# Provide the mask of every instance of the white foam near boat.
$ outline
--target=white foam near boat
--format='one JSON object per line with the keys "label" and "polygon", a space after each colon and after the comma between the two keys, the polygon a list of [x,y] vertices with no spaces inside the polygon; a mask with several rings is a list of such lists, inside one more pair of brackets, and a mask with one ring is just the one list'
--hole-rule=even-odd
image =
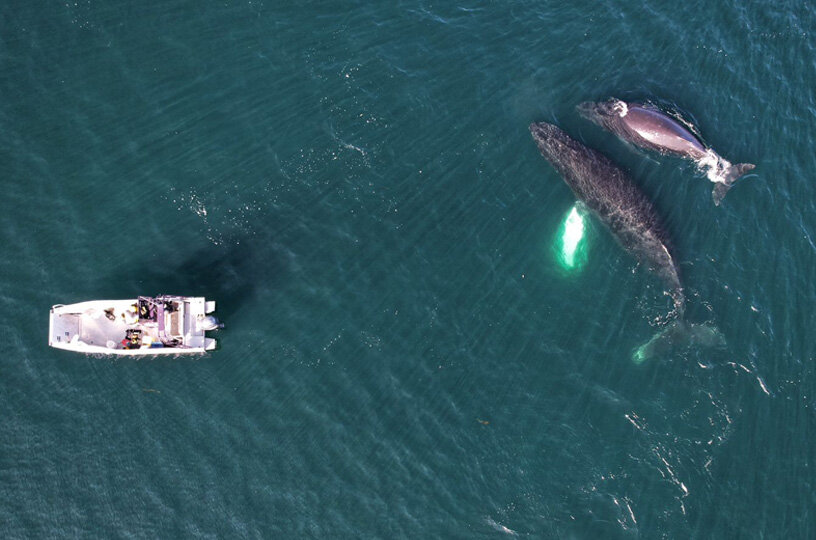
{"label": "white foam near boat", "polygon": [[206,337],[205,333],[222,326],[211,313],[215,310],[215,301],[206,301],[204,297],[163,296],[153,297],[140,296],[136,299],[118,300],[97,300],[65,305],[60,304],[52,306],[50,313],[49,332],[49,345],[56,348],[91,354],[108,354],[134,356],[145,355],[202,353],[216,348],[216,339]]}

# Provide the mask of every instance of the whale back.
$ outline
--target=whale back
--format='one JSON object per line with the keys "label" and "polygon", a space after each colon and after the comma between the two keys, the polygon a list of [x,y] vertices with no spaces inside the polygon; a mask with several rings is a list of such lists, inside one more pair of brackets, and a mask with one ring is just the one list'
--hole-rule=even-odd
{"label": "whale back", "polygon": [[653,205],[643,192],[630,180],[626,173],[605,156],[570,137],[558,127],[546,123],[534,123],[529,128],[542,154],[556,169],[573,192],[607,227],[619,243],[628,251],[655,271],[668,284],[678,312],[682,314],[684,303],[682,289],[676,264],[670,251],[668,237]]}
{"label": "whale back", "polygon": [[706,150],[702,144],[690,131],[677,121],[664,113],[660,111],[629,104],[628,111],[621,119],[625,126],[653,147],[663,152],[680,154],[686,156],[696,157],[704,155]]}

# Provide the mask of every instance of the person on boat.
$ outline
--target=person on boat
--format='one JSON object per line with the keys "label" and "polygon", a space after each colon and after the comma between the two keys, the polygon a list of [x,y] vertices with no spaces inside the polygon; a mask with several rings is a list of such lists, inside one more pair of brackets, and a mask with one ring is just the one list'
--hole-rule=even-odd
{"label": "person on boat", "polygon": [[121,342],[123,348],[128,349],[136,349],[140,347],[139,343],[138,342],[134,337],[129,338],[125,337]]}
{"label": "person on boat", "polygon": [[141,347],[140,339],[140,333],[136,331],[127,330],[125,338],[121,342],[125,349],[136,349]]}
{"label": "person on boat", "polygon": [[136,324],[138,321],[137,308],[135,304],[131,306],[132,309],[125,310],[122,314],[123,319],[126,324],[131,325]]}

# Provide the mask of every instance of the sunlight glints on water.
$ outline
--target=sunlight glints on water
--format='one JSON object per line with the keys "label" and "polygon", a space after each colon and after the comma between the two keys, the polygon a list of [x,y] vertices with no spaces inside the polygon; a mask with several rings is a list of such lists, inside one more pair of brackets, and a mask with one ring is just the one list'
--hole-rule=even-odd
{"label": "sunlight glints on water", "polygon": [[588,250],[586,235],[585,215],[576,204],[571,209],[562,222],[559,228],[556,240],[556,252],[558,261],[562,268],[569,271],[578,271],[584,266],[587,260]]}

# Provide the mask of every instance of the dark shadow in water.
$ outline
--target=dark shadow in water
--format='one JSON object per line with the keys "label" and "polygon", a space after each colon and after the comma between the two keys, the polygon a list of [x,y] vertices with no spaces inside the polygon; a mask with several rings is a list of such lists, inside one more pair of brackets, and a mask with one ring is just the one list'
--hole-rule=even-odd
{"label": "dark shadow in water", "polygon": [[110,298],[124,298],[142,295],[154,296],[161,294],[192,296],[202,296],[217,302],[216,316],[228,324],[230,316],[238,311],[255,295],[257,288],[261,285],[268,289],[281,282],[287,266],[284,250],[272,242],[255,237],[235,239],[223,245],[210,245],[199,248],[186,256],[181,255],[185,247],[178,247],[171,252],[157,253],[140,260],[134,267],[119,267],[115,276],[108,277],[102,289],[111,291]]}

